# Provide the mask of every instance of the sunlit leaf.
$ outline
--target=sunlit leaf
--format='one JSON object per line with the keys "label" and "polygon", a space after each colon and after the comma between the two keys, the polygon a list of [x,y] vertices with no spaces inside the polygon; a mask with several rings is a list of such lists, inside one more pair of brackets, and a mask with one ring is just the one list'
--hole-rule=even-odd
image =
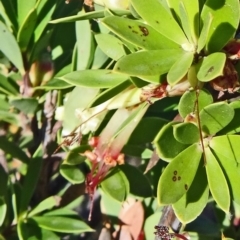
{"label": "sunlit leaf", "polygon": [[217,203],[220,208],[227,213],[229,213],[230,203],[230,196],[228,187],[227,182],[224,175],[222,170],[213,154],[209,148],[205,148],[206,164],[206,170],[208,181],[209,187],[212,195],[214,199]]}
{"label": "sunlit leaf", "polygon": [[234,112],[233,108],[229,106],[226,102],[219,102],[207,106],[203,108],[200,112],[199,117],[200,115],[200,122],[202,130],[206,133],[210,135],[216,133],[222,129],[230,123],[234,116]]}
{"label": "sunlit leaf", "polygon": [[239,0],[221,0],[217,1],[213,0],[207,0],[204,5],[203,9],[201,13],[201,19],[204,21],[209,13],[213,16],[212,24],[211,24],[207,42],[206,50],[210,52],[215,52],[221,50],[224,46],[234,35],[239,23]]}
{"label": "sunlit leaf", "polygon": [[114,199],[120,202],[123,202],[126,198],[129,193],[130,189],[129,182],[126,176],[122,171],[118,170],[112,172],[102,181],[101,186],[103,191],[109,195]]}
{"label": "sunlit leaf", "polygon": [[159,204],[172,204],[177,202],[189,189],[192,183],[197,171],[200,161],[202,154],[202,150],[199,144],[197,143],[190,146],[177,155],[168,165],[161,176],[158,183],[158,189],[157,196]]}
{"label": "sunlit leaf", "polygon": [[240,190],[238,182],[240,173],[240,150],[239,146],[240,136],[236,135],[228,135],[226,136],[214,137],[210,142],[210,147],[213,149],[214,153],[218,160],[222,168],[228,183],[229,188],[230,192],[233,197],[234,201],[236,201],[236,203],[240,204]]}
{"label": "sunlit leaf", "polygon": [[0,197],[0,225],[1,227],[5,219],[7,212],[7,205],[4,197]]}
{"label": "sunlit leaf", "polygon": [[197,75],[198,79],[203,82],[208,82],[219,76],[223,75],[223,71],[225,64],[226,59],[226,55],[223,53],[214,53],[206,57],[204,57],[198,72]]}
{"label": "sunlit leaf", "polygon": [[179,102],[179,106],[178,108],[180,115],[184,118],[189,114],[194,112],[196,105],[196,101],[198,101],[199,111],[205,107],[206,106],[212,103],[213,101],[212,95],[206,90],[199,90],[199,92],[197,95],[196,91],[186,91],[182,96]]}
{"label": "sunlit leaf", "polygon": [[54,216],[43,216],[39,217],[33,217],[32,219],[42,228],[57,232],[69,233],[73,233],[92,232],[93,230],[87,224],[80,220],[75,219],[66,217]]}
{"label": "sunlit leaf", "polygon": [[175,125],[173,125],[173,134],[175,138],[178,142],[180,142],[184,144],[192,144],[198,142],[200,138],[199,134],[199,130],[197,126],[195,124],[188,122],[184,123],[180,123]]}
{"label": "sunlit leaf", "polygon": [[80,71],[75,71],[67,74],[61,77],[58,78],[62,80],[63,80],[75,86],[89,87],[94,88],[109,88],[121,83],[128,79],[128,76],[123,74],[119,74],[115,73],[110,70],[84,70]]}
{"label": "sunlit leaf", "polygon": [[120,59],[116,64],[114,68],[115,71],[118,72],[128,74],[132,76],[151,76],[160,75],[168,72],[175,62],[180,59],[184,55],[184,51],[180,49],[171,49],[169,50],[160,50],[142,51],[128,55]]}
{"label": "sunlit leaf", "polygon": [[208,202],[209,192],[209,188],[208,186],[206,172],[203,166],[199,165],[199,166],[196,174],[190,188],[189,189],[186,194],[184,194],[182,198],[175,203],[173,204],[173,208],[176,215],[181,222],[185,224],[191,222],[199,216]]}
{"label": "sunlit leaf", "polygon": [[[185,44],[188,42],[181,28],[175,20],[174,18],[168,10],[163,6],[161,2],[153,0],[146,1],[144,0],[131,0],[131,2],[134,7],[140,16],[151,26],[156,30],[166,37],[180,45]],[[167,22],[169,24],[166,24],[166,20]]]}
{"label": "sunlit leaf", "polygon": [[167,75],[167,80],[170,85],[173,85],[179,82],[187,73],[192,63],[194,55],[194,53],[190,52],[185,52],[184,55],[179,58],[173,65],[169,71]]}
{"label": "sunlit leaf", "polygon": [[85,178],[84,174],[83,173],[80,169],[79,166],[75,165],[73,165],[63,164],[65,163],[61,164],[60,171],[61,175],[71,183],[74,184],[78,184],[84,182]]}
{"label": "sunlit leaf", "polygon": [[165,37],[150,26],[146,24],[133,20],[125,18],[122,18],[114,16],[109,16],[100,21],[105,24],[109,29],[122,38],[138,46],[148,50],[161,49],[165,49],[180,48],[177,44],[173,42],[169,39]]}
{"label": "sunlit leaf", "polygon": [[161,129],[158,134],[154,140],[154,144],[156,147],[157,152],[158,156],[164,160],[169,161],[176,157],[176,156],[186,148],[190,145],[186,144],[185,144],[178,142],[174,136],[173,131],[173,126],[179,122],[171,122],[169,123],[163,127]]}

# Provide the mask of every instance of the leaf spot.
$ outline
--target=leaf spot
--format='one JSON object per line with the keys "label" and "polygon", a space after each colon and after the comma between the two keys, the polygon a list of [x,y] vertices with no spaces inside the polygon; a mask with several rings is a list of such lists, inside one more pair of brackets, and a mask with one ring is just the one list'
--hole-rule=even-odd
{"label": "leaf spot", "polygon": [[177,171],[176,170],[172,173],[175,175],[177,175]]}
{"label": "leaf spot", "polygon": [[181,177],[179,175],[178,178],[179,182],[181,179]]}
{"label": "leaf spot", "polygon": [[149,34],[149,32],[147,28],[142,26],[139,26],[139,30],[140,29],[144,36],[148,36]]}
{"label": "leaf spot", "polygon": [[213,66],[209,68],[205,76],[205,77],[214,70],[214,67]]}
{"label": "leaf spot", "polygon": [[128,28],[131,29],[133,28],[129,25]]}
{"label": "leaf spot", "polygon": [[188,189],[188,185],[186,184],[185,183],[184,187],[187,192]]}
{"label": "leaf spot", "polygon": [[174,182],[178,179],[177,178],[176,176],[173,176],[172,179]]}

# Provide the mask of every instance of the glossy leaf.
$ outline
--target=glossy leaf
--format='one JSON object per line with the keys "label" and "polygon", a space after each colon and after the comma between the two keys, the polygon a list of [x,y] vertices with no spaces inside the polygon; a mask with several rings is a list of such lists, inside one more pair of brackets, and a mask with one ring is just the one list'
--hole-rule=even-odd
{"label": "glossy leaf", "polygon": [[230,203],[230,196],[228,187],[227,182],[224,175],[222,170],[213,154],[209,148],[205,148],[206,164],[206,171],[210,190],[213,197],[216,202],[221,209],[227,213],[229,213]]}
{"label": "glossy leaf", "polygon": [[173,134],[176,140],[181,143],[186,144],[192,144],[198,142],[200,139],[199,131],[198,127],[194,124],[190,122],[185,122],[187,123],[181,123],[174,125],[173,126]]}
{"label": "glossy leaf", "polygon": [[98,88],[108,88],[113,87],[128,79],[128,76],[126,75],[114,73],[110,70],[83,70],[81,71],[75,71],[67,74],[61,77],[58,78],[62,80],[63,80],[75,86],[85,87]]}
{"label": "glossy leaf", "polygon": [[240,173],[240,150],[239,146],[240,136],[236,135],[225,135],[227,136],[214,137],[210,142],[210,146],[218,160],[223,170],[229,186],[231,195],[232,195],[234,200],[238,204],[240,204],[240,190],[238,182]]}
{"label": "glossy leaf", "polygon": [[23,0],[19,0],[17,6],[18,6],[17,11],[18,21],[19,25],[23,25],[22,24],[26,18],[26,17],[29,13],[34,7],[36,3],[36,1],[34,0],[29,0],[27,3]]}
{"label": "glossy leaf", "polygon": [[169,71],[167,75],[167,80],[170,85],[173,85],[179,82],[187,73],[193,61],[194,53],[192,52],[186,52],[184,55],[175,62]]}
{"label": "glossy leaf", "polygon": [[[110,88],[96,96],[92,102],[91,102],[90,106],[93,107],[97,106],[106,101],[112,98],[126,89],[132,85],[131,81],[129,80],[127,80],[111,88]],[[120,102],[119,104],[121,104]]]}
{"label": "glossy leaf", "polygon": [[157,196],[159,204],[163,204],[164,205],[176,203],[189,189],[192,183],[197,171],[200,161],[202,154],[202,150],[199,144],[197,143],[190,146],[184,150],[180,153],[171,161],[163,172],[159,180],[158,185]]}
{"label": "glossy leaf", "polygon": [[74,184],[78,184],[84,182],[85,178],[84,174],[83,173],[79,168],[79,166],[75,165],[73,165],[61,164],[60,170],[60,174],[71,183]]}
{"label": "glossy leaf", "polygon": [[[234,35],[239,23],[239,2],[236,0],[221,0],[217,1],[213,0],[207,0],[203,7],[201,14],[201,18],[204,22],[204,20],[209,13],[213,16],[213,19],[208,36],[207,44],[206,49],[207,51],[212,52],[220,51],[225,45]],[[224,31],[224,37],[223,33]]]}
{"label": "glossy leaf", "polygon": [[184,118],[189,114],[194,112],[195,108],[196,100],[198,101],[199,111],[203,109],[206,106],[212,103],[213,101],[212,95],[206,90],[199,90],[199,94],[197,95],[195,91],[186,91],[182,96],[179,102],[178,110],[179,110],[180,115]]}
{"label": "glossy leaf", "polygon": [[156,147],[157,153],[159,157],[166,161],[169,161],[176,157],[176,156],[186,148],[189,146],[187,144],[183,144],[177,141],[174,136],[173,132],[173,128],[176,123],[177,125],[177,122],[171,122],[169,123],[163,127],[161,129],[158,134],[154,140],[154,144]]}
{"label": "glossy leaf", "polygon": [[13,106],[21,111],[26,114],[33,113],[35,112],[38,106],[38,102],[37,99],[33,98],[24,98],[20,99],[15,99],[11,101],[11,105],[13,105]]}
{"label": "glossy leaf", "polygon": [[64,158],[64,163],[68,164],[69,165],[77,165],[85,161],[86,157],[81,155],[82,152],[83,154],[86,150],[90,150],[92,148],[88,145],[82,145],[80,146],[75,148],[68,152],[68,153],[65,159]]}
{"label": "glossy leaf", "polygon": [[[145,198],[147,197],[151,197],[153,193],[152,192],[151,186],[149,181],[143,173],[138,169],[128,164],[125,164],[120,166],[121,171],[123,171],[129,182],[130,188],[130,193],[137,197],[141,197]],[[136,186],[141,186],[141,188],[137,188]]]}
{"label": "glossy leaf", "polygon": [[75,233],[92,232],[93,230],[85,223],[83,221],[71,218],[56,216],[42,216],[40,217],[33,217],[32,219],[42,228],[57,232],[70,233]]}
{"label": "glossy leaf", "polygon": [[23,75],[25,71],[24,70],[23,62],[21,54],[21,52],[17,43],[16,40],[12,34],[2,22],[0,22],[0,31],[1,35],[0,42],[0,49],[3,53],[19,70],[22,75]]}
{"label": "glossy leaf", "polygon": [[124,73],[133,76],[147,76],[151,76],[160,75],[168,72],[169,70],[177,60],[181,58],[184,54],[184,52],[180,49],[172,49],[168,50],[160,50],[142,51],[128,55],[120,59],[116,64],[114,68],[116,72]]}
{"label": "glossy leaf", "polygon": [[229,104],[229,106],[233,108],[234,112],[234,116],[231,122],[221,130],[220,131],[219,133],[220,135],[225,134],[232,134],[240,132],[240,123],[239,119],[240,111],[240,103],[239,101],[235,101]]}
{"label": "glossy leaf", "polygon": [[203,108],[200,112],[199,117],[200,115],[200,122],[202,130],[203,131],[209,135],[214,134],[221,130],[222,129],[230,123],[234,116],[234,112],[233,108],[229,106],[226,102],[219,102],[207,106]]}
{"label": "glossy leaf", "polygon": [[82,20],[95,19],[99,18],[103,18],[105,15],[103,10],[99,10],[101,11],[93,11],[85,13],[81,15],[77,15],[61,18],[54,20],[53,20],[49,22],[53,24],[60,23],[73,22]]}
{"label": "glossy leaf", "polygon": [[32,240],[37,240],[41,239],[52,240],[60,240],[59,236],[58,236],[54,233],[51,231],[44,229],[43,229],[38,226],[37,226],[36,222],[31,219],[29,220],[28,218],[28,221],[18,221],[17,229],[19,240],[27,240],[25,239]]}
{"label": "glossy leaf", "polygon": [[116,61],[126,54],[124,50],[122,41],[112,35],[108,34],[96,34],[95,37],[97,43],[101,50],[109,57]]}
{"label": "glossy leaf", "polygon": [[226,59],[226,55],[223,53],[214,53],[206,57],[204,57],[198,72],[197,75],[198,79],[203,82],[208,82],[219,76],[223,75],[223,71],[225,64]]}
{"label": "glossy leaf", "polygon": [[193,221],[194,220],[200,215],[207,204],[209,196],[209,190],[205,168],[200,164],[199,165],[197,172],[193,181],[190,188],[189,189],[186,194],[184,194],[182,198],[172,205],[175,213],[178,218],[182,223],[186,224]]}
{"label": "glossy leaf", "polygon": [[37,22],[37,12],[36,8],[33,8],[28,14],[24,20],[21,26],[20,27],[19,32],[18,30],[17,40],[22,51],[25,51],[27,48],[30,40],[34,31],[35,26]]}
{"label": "glossy leaf", "polygon": [[126,176],[122,171],[118,170],[117,170],[113,172],[112,172],[101,182],[101,186],[103,191],[114,199],[120,202],[123,202],[126,198],[129,193],[130,189],[128,180]]}
{"label": "glossy leaf", "polygon": [[155,29],[148,25],[137,21],[125,18],[122,18],[114,16],[104,18],[104,19],[100,21],[103,23],[113,32],[119,36],[127,41],[144,49],[150,50],[159,49],[168,49],[179,48],[179,46],[175,43],[158,32]]}
{"label": "glossy leaf", "polygon": [[[83,20],[85,21],[77,21],[75,24],[76,29],[77,47],[77,57],[76,70],[84,70],[88,68],[89,68],[90,64],[91,64],[94,52],[93,39],[93,37],[90,24],[88,20]],[[84,14],[83,10],[81,13]]]}
{"label": "glossy leaf", "polygon": [[53,196],[49,197],[40,202],[28,215],[28,217],[31,217],[46,210],[48,210],[54,207],[59,205],[61,198],[57,196]]}
{"label": "glossy leaf", "polygon": [[200,52],[205,46],[207,42],[207,40],[211,26],[213,19],[213,17],[210,12],[209,14],[207,14],[203,20],[203,25],[200,35],[198,42],[197,51],[199,54]]}
{"label": "glossy leaf", "polygon": [[[151,26],[156,30],[166,37],[180,45],[182,45],[188,43],[188,41],[185,36],[181,28],[175,20],[174,18],[168,10],[163,6],[161,2],[153,0],[146,1],[144,0],[131,0],[131,2],[135,9],[142,18]],[[166,24],[166,20],[167,22],[169,24]]]}
{"label": "glossy leaf", "polygon": [[53,90],[57,90],[66,89],[72,87],[72,84],[69,83],[58,78],[53,78],[44,85],[35,87],[34,89],[38,89]]}

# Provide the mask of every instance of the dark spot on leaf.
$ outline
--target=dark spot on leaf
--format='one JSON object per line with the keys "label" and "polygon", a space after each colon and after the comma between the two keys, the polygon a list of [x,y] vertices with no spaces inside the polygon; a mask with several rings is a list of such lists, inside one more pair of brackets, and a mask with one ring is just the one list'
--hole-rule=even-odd
{"label": "dark spot on leaf", "polygon": [[133,33],[138,34],[138,32],[134,30],[132,30]]}
{"label": "dark spot on leaf", "polygon": [[131,28],[133,27],[129,26],[128,25],[129,29],[133,29]]}
{"label": "dark spot on leaf", "polygon": [[178,179],[177,178],[176,176],[173,176],[172,179],[174,182]]}
{"label": "dark spot on leaf", "polygon": [[188,190],[188,185],[186,183],[184,186],[185,190]]}
{"label": "dark spot on leaf", "polygon": [[149,32],[147,28],[142,26],[139,26],[139,28],[142,32],[144,36],[148,36],[149,34]]}
{"label": "dark spot on leaf", "polygon": [[177,175],[177,171],[176,170],[172,173],[175,175]]}
{"label": "dark spot on leaf", "polygon": [[214,67],[213,66],[209,68],[205,76],[205,77],[214,70]]}
{"label": "dark spot on leaf", "polygon": [[179,182],[181,179],[181,177],[179,175],[178,178]]}
{"label": "dark spot on leaf", "polygon": [[6,32],[6,30],[3,30],[3,32]]}
{"label": "dark spot on leaf", "polygon": [[159,24],[159,21],[156,21],[157,24]]}

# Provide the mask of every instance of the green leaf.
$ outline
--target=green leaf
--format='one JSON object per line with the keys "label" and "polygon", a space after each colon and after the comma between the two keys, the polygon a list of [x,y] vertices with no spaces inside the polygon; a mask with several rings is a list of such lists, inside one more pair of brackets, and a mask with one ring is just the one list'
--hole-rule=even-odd
{"label": "green leaf", "polygon": [[156,147],[157,153],[159,157],[166,161],[170,161],[174,158],[181,152],[189,146],[189,145],[178,142],[175,138],[173,132],[173,126],[179,122],[171,122],[169,123],[163,127],[161,129],[158,134],[154,140],[154,144]]}
{"label": "green leaf", "polygon": [[226,59],[226,55],[227,54],[218,52],[219,53],[214,53],[206,57],[204,57],[200,67],[197,74],[199,81],[204,82],[208,82],[219,76],[223,75],[223,71],[225,64]]}
{"label": "green leaf", "polygon": [[30,40],[34,31],[36,23],[37,23],[37,12],[36,8],[33,8],[27,15],[22,24],[20,27],[19,32],[18,30],[17,40],[22,51],[26,51],[27,48]]}
{"label": "green leaf", "polygon": [[240,174],[240,150],[239,146],[240,136],[236,135],[228,135],[226,136],[214,137],[210,142],[209,146],[213,149],[214,153],[218,160],[222,168],[228,183],[229,188],[235,202],[239,204],[240,204],[240,193],[239,182],[238,182]]}
{"label": "green leaf", "polygon": [[98,69],[100,70],[89,70],[75,71],[67,74],[61,77],[58,78],[64,81],[73,85],[82,87],[101,88],[108,88],[113,87],[123,82],[128,79],[128,75],[119,74],[115,73],[110,70],[102,70]]}
{"label": "green leaf", "polygon": [[66,89],[72,87],[72,84],[69,84],[69,83],[58,78],[54,78],[50,80],[44,85],[35,87],[34,89],[38,89],[53,90],[57,90]]}
{"label": "green leaf", "polygon": [[24,69],[22,57],[21,52],[17,43],[16,40],[12,34],[2,22],[0,20],[0,31],[1,35],[0,42],[0,49],[3,53],[19,70],[22,75],[23,75],[25,71]]}
{"label": "green leaf", "polygon": [[83,145],[79,146],[75,148],[68,152],[68,153],[65,159],[64,158],[64,163],[70,165],[76,165],[80,164],[85,161],[86,157],[81,155],[82,152],[83,154],[86,150],[90,150],[92,148],[88,145]]}
{"label": "green leaf", "polygon": [[187,123],[181,123],[174,125],[173,126],[173,134],[176,140],[181,143],[186,144],[192,144],[198,142],[200,138],[199,131],[198,127],[194,124],[190,122],[185,122]]}
{"label": "green leaf", "polygon": [[209,148],[205,148],[206,162],[206,171],[210,190],[213,197],[216,202],[221,209],[227,213],[229,213],[230,203],[230,196],[228,187],[227,182],[221,168],[213,154]]}
{"label": "green leaf", "polygon": [[189,189],[186,194],[184,194],[182,198],[175,203],[173,204],[173,208],[176,215],[180,221],[181,222],[185,224],[191,222],[197,218],[201,213],[207,204],[209,195],[209,188],[208,186],[206,173],[204,167],[200,164],[194,179]]}
{"label": "green leaf", "polygon": [[18,22],[19,26],[22,25],[22,24],[26,18],[26,17],[29,13],[34,7],[36,3],[36,0],[30,0],[27,2],[23,0],[18,0],[17,6],[17,10]]}
{"label": "green leaf", "polygon": [[[94,52],[93,37],[93,36],[90,24],[88,20],[83,20],[85,21],[77,21],[75,24],[76,29],[77,47],[77,59],[76,70],[83,70],[87,69],[90,65],[92,61]],[[83,11],[79,14],[84,14],[84,11]]]}
{"label": "green leaf", "polygon": [[[161,118],[155,117],[147,117],[142,119],[134,130],[130,137],[128,141],[129,144],[136,144],[134,145],[140,144],[144,144],[152,142],[156,136],[157,132],[166,124],[167,124],[167,120]],[[144,131],[144,135],[143,133]]]}
{"label": "green leaf", "polygon": [[33,217],[32,219],[37,223],[39,227],[53,231],[57,232],[68,233],[77,233],[90,232],[95,231],[92,229],[85,223],[83,221],[65,217],[51,216],[42,216],[40,217]]}
{"label": "green leaf", "polygon": [[96,34],[95,37],[97,43],[101,50],[109,57],[116,61],[120,58],[125,55],[125,51],[124,50],[122,41],[112,35],[108,34]]}
{"label": "green leaf", "polygon": [[[6,137],[2,136],[0,138],[0,149],[1,149],[6,153],[10,154],[13,158],[16,158],[25,163],[27,163],[29,160],[28,156],[25,153],[21,148],[14,143],[8,140]],[[14,148],[14,152],[13,150]]]}
{"label": "green leaf", "polygon": [[77,217],[78,215],[78,213],[77,212],[70,209],[67,209],[65,205],[63,208],[59,208],[48,212],[43,215],[46,216],[67,216],[71,217],[69,216]]}
{"label": "green leaf", "polygon": [[[210,52],[216,52],[221,50],[230,39],[234,37],[235,32],[238,27],[239,21],[239,0],[221,0],[217,1],[213,0],[207,0],[204,5],[203,9],[201,13],[201,18],[202,20],[206,19],[207,15],[211,14],[213,17],[213,19],[208,36],[206,50]],[[224,31],[224,35],[222,34]]]}
{"label": "green leaf", "polygon": [[110,16],[101,20],[101,22],[107,26],[112,32],[129,42],[140,47],[148,50],[161,49],[168,49],[179,48],[179,46],[175,43],[158,32],[155,29],[148,25],[137,21],[125,18],[121,18],[116,16]]}
{"label": "green leaf", "polygon": [[28,215],[28,218],[38,214],[46,210],[48,210],[54,207],[59,205],[61,199],[59,198],[61,197],[56,196],[53,196],[49,197],[40,202]]}
{"label": "green leaf", "polygon": [[130,191],[129,182],[126,176],[122,171],[118,169],[119,170],[113,171],[101,182],[101,187],[103,191],[117,201],[122,202],[126,199],[129,192]]}
{"label": "green leaf", "polygon": [[163,49],[165,50],[161,50],[141,51],[136,53],[130,54],[120,59],[116,64],[114,68],[116,72],[124,73],[133,76],[139,76],[140,78],[143,76],[147,76],[145,77],[151,76],[160,75],[168,72],[175,62],[180,59],[184,55],[184,51],[180,49],[168,49],[170,50]]}
{"label": "green leaf", "polygon": [[198,99],[197,96],[196,91],[186,91],[182,96],[179,102],[178,110],[179,110],[180,115],[184,118],[189,114],[194,112],[195,108],[196,100],[198,100],[199,111],[200,111],[206,106],[212,103],[213,101],[212,95],[206,90],[204,88],[203,90],[199,90]]}
{"label": "green leaf", "polygon": [[7,211],[7,205],[4,197],[0,197],[0,225],[1,227],[6,217]]}
{"label": "green leaf", "polygon": [[101,69],[105,67],[108,62],[109,58],[100,48],[98,45],[95,50],[95,51],[92,64],[91,69]]}
{"label": "green leaf", "polygon": [[130,80],[127,80],[119,84],[118,85],[108,89],[104,91],[95,97],[91,103],[90,106],[93,107],[97,106],[104,102],[105,102],[110,99],[114,97],[118,94],[119,94],[126,89],[132,85],[132,84]]}
{"label": "green leaf", "polygon": [[33,98],[24,98],[20,99],[15,99],[10,102],[13,106],[21,111],[26,114],[33,113],[35,112],[38,106],[38,102],[37,99]]}
{"label": "green leaf", "polygon": [[68,17],[61,18],[54,20],[50,21],[50,23],[55,24],[57,23],[72,22],[83,20],[94,19],[102,18],[106,15],[104,13],[105,11],[103,10],[99,10],[101,11],[94,11],[85,13],[81,15],[76,15]]}
{"label": "green leaf", "polygon": [[29,203],[35,190],[35,188],[38,182],[42,166],[43,159],[40,157],[34,157],[36,158],[32,158],[29,164],[28,168],[27,173],[24,179],[21,193],[20,206],[20,213],[27,210],[28,208]]}
{"label": "green leaf", "polygon": [[[188,43],[188,41],[185,36],[181,28],[175,20],[173,16],[171,15],[170,11],[165,8],[162,4],[161,2],[153,0],[146,1],[144,0],[131,0],[131,2],[135,9],[138,13],[147,23],[164,36],[175,42],[180,45],[182,45]],[[167,20],[167,25],[166,23]]]}
{"label": "green leaf", "polygon": [[19,221],[17,227],[18,236],[20,240],[37,240],[41,239],[48,240],[61,240],[59,239],[61,238],[51,231],[44,229],[43,229],[38,226],[37,226],[36,222],[31,219],[28,219],[26,223],[26,221]]}
{"label": "green leaf", "polygon": [[207,40],[211,26],[213,19],[213,17],[210,12],[209,14],[207,14],[203,20],[203,25],[200,36],[198,41],[197,52],[200,53],[200,52],[205,46],[207,42]]}
{"label": "green leaf", "polygon": [[[137,197],[143,197],[141,198],[151,197],[153,193],[152,192],[151,186],[149,181],[143,173],[138,169],[128,164],[124,164],[119,167],[121,170],[125,175],[129,182],[130,188],[130,193]],[[141,186],[142,187],[137,187],[137,186]]]}
{"label": "green leaf", "polygon": [[202,130],[203,131],[209,135],[215,134],[216,133],[222,129],[230,123],[234,116],[234,112],[233,108],[229,106],[226,102],[219,102],[207,106],[202,109],[199,114],[200,118],[200,122]]}
{"label": "green leaf", "polygon": [[194,53],[192,52],[185,52],[172,66],[167,75],[167,80],[170,85],[173,85],[179,82],[187,73],[193,61]]}
{"label": "green leaf", "polygon": [[[168,165],[159,179],[157,196],[159,204],[166,204],[164,205],[176,203],[189,189],[192,183],[197,171],[202,154],[202,150],[199,144],[197,143],[190,146],[183,151],[174,158]],[[170,148],[172,147],[170,144]]]}
{"label": "green leaf", "polygon": [[1,91],[6,94],[9,95],[15,95],[15,96],[19,94],[19,89],[15,82],[10,78],[5,77],[4,75],[0,74],[0,91]]}
{"label": "green leaf", "polygon": [[84,182],[85,178],[84,174],[83,173],[79,168],[79,166],[75,165],[73,165],[61,164],[60,170],[60,174],[71,183],[74,184],[78,184]]}
{"label": "green leaf", "polygon": [[0,181],[1,185],[0,192],[0,197],[4,197],[7,191],[8,187],[8,175],[2,165],[1,163],[0,166]]}
{"label": "green leaf", "polygon": [[240,132],[240,123],[239,119],[240,113],[240,101],[235,101],[229,104],[229,106],[233,108],[234,112],[234,116],[231,122],[221,130],[220,129],[219,135],[228,134],[232,134]]}

